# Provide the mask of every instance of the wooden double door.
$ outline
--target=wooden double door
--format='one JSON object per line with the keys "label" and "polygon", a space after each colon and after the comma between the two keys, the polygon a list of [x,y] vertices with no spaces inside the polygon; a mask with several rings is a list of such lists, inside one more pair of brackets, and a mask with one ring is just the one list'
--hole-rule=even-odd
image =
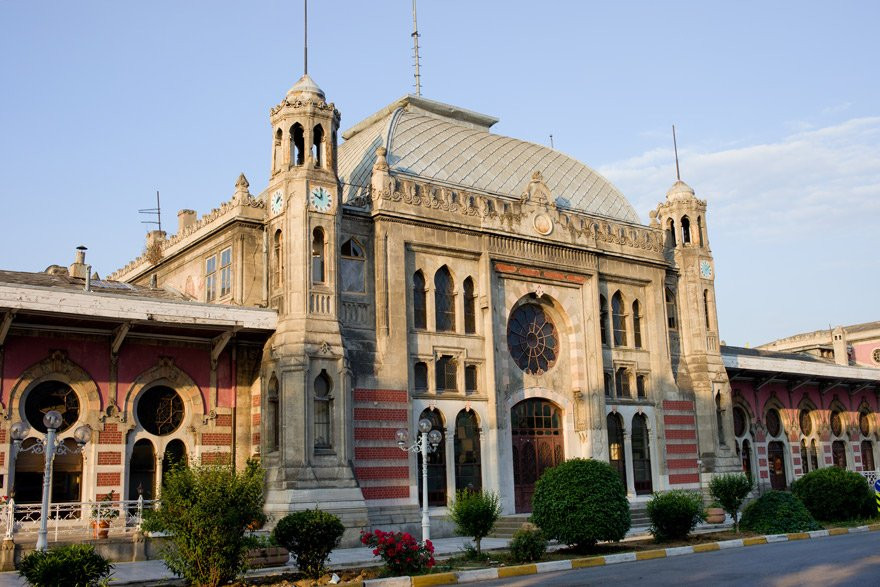
{"label": "wooden double door", "polygon": [[522,401],[511,409],[512,456],[514,477],[515,508],[517,513],[527,513],[532,511],[532,499],[537,481],[546,469],[553,467],[564,461],[564,451],[562,431],[562,413],[560,408],[551,402],[539,398]]}

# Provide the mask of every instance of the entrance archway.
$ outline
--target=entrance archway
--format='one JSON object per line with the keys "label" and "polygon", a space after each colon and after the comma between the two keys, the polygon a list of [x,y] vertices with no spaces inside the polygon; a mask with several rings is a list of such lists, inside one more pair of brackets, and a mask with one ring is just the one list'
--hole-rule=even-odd
{"label": "entrance archway", "polygon": [[[429,453],[427,461],[428,475],[428,505],[442,507],[447,505],[446,464],[446,435],[444,419],[441,413],[435,409],[426,409],[421,414],[419,419],[427,419],[431,421],[433,429],[439,430],[442,434],[441,442],[437,446],[434,452]],[[422,457],[421,452],[417,453],[418,491],[419,503],[421,507],[423,494],[422,485],[423,481],[422,470]]]}
{"label": "entrance archway", "polygon": [[529,399],[516,404],[511,410],[511,432],[514,481],[515,507],[517,513],[531,512],[535,484],[545,470],[555,466],[564,460],[564,452],[562,430],[562,410],[552,402],[541,399]]}
{"label": "entrance archway", "polygon": [[637,414],[633,417],[632,424],[632,457],[633,465],[634,485],[637,495],[649,495],[653,492],[652,477],[650,454],[650,443],[646,417],[642,414]]}
{"label": "entrance archway", "polygon": [[785,445],[780,441],[772,441],[768,443],[768,460],[771,488],[777,490],[784,490],[787,486],[787,481],[785,469]]}

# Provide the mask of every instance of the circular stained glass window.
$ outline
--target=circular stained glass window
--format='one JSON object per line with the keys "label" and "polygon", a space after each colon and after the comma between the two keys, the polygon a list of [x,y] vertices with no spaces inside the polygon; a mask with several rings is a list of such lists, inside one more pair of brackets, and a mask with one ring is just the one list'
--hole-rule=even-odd
{"label": "circular stained glass window", "polygon": [[869,436],[870,432],[870,417],[868,412],[861,412],[859,416],[859,424],[860,430],[863,436]]}
{"label": "circular stained glass window", "polygon": [[873,350],[872,355],[873,361],[878,364],[880,364],[880,348],[878,348]]}
{"label": "circular stained glass window", "polygon": [[812,431],[812,421],[810,411],[806,409],[800,411],[799,419],[801,431],[804,436],[809,436]]}
{"label": "circular stained glass window", "polygon": [[832,433],[836,436],[840,436],[842,433],[842,425],[841,416],[839,411],[832,411],[831,416],[831,427]]}
{"label": "circular stained glass window", "polygon": [[779,414],[776,409],[770,409],[767,413],[766,418],[766,422],[767,430],[770,435],[774,437],[778,436],[781,430],[781,423]]}
{"label": "circular stained glass window", "polygon": [[138,402],[136,411],[138,420],[145,430],[158,436],[166,435],[175,431],[183,421],[184,413],[183,401],[179,394],[171,388],[166,386],[155,386],[146,391]]}
{"label": "circular stained glass window", "polygon": [[734,429],[735,435],[739,437],[743,436],[745,434],[746,422],[746,417],[744,412],[742,408],[738,407],[734,407],[733,411]]}
{"label": "circular stained glass window", "polygon": [[516,364],[524,371],[531,374],[542,374],[552,367],[557,358],[558,340],[555,327],[541,307],[533,304],[528,304],[518,307],[512,314],[508,323],[507,339],[510,352]]}
{"label": "circular stained glass window", "polygon": [[30,426],[42,433],[46,433],[47,429],[43,423],[43,418],[46,413],[53,410],[58,411],[62,417],[62,422],[57,431],[60,432],[66,430],[78,420],[80,405],[77,395],[69,385],[58,381],[46,381],[39,384],[29,392],[25,401],[24,409],[26,419]]}

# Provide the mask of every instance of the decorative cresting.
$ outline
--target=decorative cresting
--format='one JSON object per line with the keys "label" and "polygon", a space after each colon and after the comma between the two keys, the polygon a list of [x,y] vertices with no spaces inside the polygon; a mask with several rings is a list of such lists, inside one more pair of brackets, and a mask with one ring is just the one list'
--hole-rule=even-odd
{"label": "decorative cresting", "polygon": [[558,338],[555,326],[541,307],[535,304],[525,304],[515,309],[508,320],[508,326],[507,339],[510,352],[516,364],[525,372],[531,374],[543,374],[556,363],[558,349]]}
{"label": "decorative cresting", "polygon": [[530,180],[521,196],[521,202],[525,204],[529,202],[555,208],[556,204],[549,189],[544,181],[541,171],[534,171]]}
{"label": "decorative cresting", "polygon": [[81,419],[94,427],[97,423],[97,416],[102,409],[102,402],[98,385],[87,372],[74,362],[70,361],[65,352],[60,350],[51,351],[50,356],[35,364],[24,371],[11,389],[9,403],[4,414],[5,420],[11,420],[12,414],[21,412],[20,403],[25,392],[45,381],[56,380],[69,385],[76,393],[81,402],[80,409]]}
{"label": "decorative cresting", "polygon": [[145,388],[160,385],[172,388],[182,400],[186,415],[183,419],[183,424],[195,425],[198,417],[206,414],[205,400],[200,389],[188,375],[174,364],[172,357],[160,357],[157,365],[141,373],[134,381],[126,394],[122,406],[124,415],[121,421],[135,423],[135,400]]}

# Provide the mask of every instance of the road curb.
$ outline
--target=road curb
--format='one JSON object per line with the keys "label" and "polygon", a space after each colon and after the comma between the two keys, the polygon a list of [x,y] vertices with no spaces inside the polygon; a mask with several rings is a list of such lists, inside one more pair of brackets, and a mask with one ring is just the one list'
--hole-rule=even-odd
{"label": "road curb", "polygon": [[409,577],[399,577],[365,580],[364,587],[425,587],[437,585],[462,584],[505,578],[553,572],[645,560],[652,560],[676,556],[746,547],[774,543],[805,540],[848,534],[880,531],[880,523],[867,526],[760,536],[687,546],[564,560],[522,565],[467,571],[449,572]]}

